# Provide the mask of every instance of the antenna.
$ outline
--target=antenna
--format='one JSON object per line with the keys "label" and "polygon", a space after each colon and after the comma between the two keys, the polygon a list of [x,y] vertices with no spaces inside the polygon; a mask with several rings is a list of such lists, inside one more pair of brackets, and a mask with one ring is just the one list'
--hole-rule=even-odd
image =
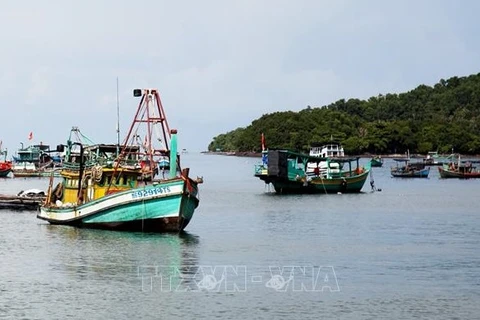
{"label": "antenna", "polygon": [[120,152],[119,147],[120,149],[120,132],[119,109],[119,81],[117,76],[116,81],[116,92],[117,110],[117,123],[116,127],[117,137],[117,154],[118,156]]}

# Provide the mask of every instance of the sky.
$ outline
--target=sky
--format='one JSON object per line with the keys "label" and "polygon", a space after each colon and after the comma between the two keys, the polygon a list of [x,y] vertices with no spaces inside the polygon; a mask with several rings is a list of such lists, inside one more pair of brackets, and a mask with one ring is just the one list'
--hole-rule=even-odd
{"label": "sky", "polygon": [[[49,0],[45,1],[31,0],[15,1],[1,0],[0,21],[0,106],[1,110],[0,139],[11,156],[22,145],[43,143],[53,146],[66,142],[72,127],[77,126],[87,136],[97,143],[116,143],[117,103],[121,135],[125,136],[133,119],[139,100],[131,95],[134,88],[158,88],[170,128],[178,129],[179,148],[194,151],[206,150],[213,137],[250,124],[264,114],[280,111],[299,111],[309,106],[323,106],[341,99],[357,98],[364,99],[381,94],[406,92],[422,84],[431,85],[454,76],[466,76],[480,72],[479,1],[409,0],[398,1],[372,0],[289,1],[283,0],[181,1],[145,0],[85,0],[79,1]],[[31,131],[34,139],[27,139]],[[119,86],[117,102],[117,77]]]}

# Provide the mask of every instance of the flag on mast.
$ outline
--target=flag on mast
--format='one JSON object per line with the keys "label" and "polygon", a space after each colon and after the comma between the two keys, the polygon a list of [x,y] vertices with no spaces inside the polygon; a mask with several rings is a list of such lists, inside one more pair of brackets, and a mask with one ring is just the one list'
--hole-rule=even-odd
{"label": "flag on mast", "polygon": [[263,132],[261,135],[261,141],[262,151],[266,150],[265,149],[265,137]]}
{"label": "flag on mast", "polygon": [[32,140],[33,138],[33,132],[30,132],[28,136],[28,140]]}

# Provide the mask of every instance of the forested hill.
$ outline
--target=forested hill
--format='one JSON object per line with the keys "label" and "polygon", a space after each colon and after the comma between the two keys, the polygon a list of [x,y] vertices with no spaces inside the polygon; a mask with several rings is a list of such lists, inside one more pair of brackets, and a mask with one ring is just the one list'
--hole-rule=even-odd
{"label": "forested hill", "polygon": [[381,95],[372,97],[367,100],[351,99],[347,101],[343,99],[326,106],[315,108],[308,107],[298,112],[289,111],[266,114],[255,120],[247,127],[237,129],[214,137],[208,147],[208,151],[261,151],[261,133],[265,134],[267,148],[286,148],[307,152],[312,144],[328,142],[332,139],[341,142],[348,154],[372,153],[377,154],[402,153],[407,152],[424,154],[430,151],[438,151],[442,153],[458,152],[464,154],[480,154],[480,73],[466,77],[453,77],[447,80],[441,80],[433,86],[421,85],[407,93]]}

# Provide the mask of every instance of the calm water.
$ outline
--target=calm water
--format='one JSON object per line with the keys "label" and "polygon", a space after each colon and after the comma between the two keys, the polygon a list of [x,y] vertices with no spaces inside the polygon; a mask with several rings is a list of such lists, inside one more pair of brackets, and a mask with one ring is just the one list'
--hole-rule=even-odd
{"label": "calm water", "polygon": [[[478,319],[480,312],[480,225],[479,201],[480,180],[439,180],[436,168],[432,167],[429,179],[407,180],[390,178],[388,169],[393,163],[387,161],[382,168],[374,168],[375,185],[383,191],[371,193],[368,181],[362,194],[337,195],[279,196],[268,192],[263,183],[252,176],[255,159],[195,154],[185,154],[182,162],[192,168],[190,174],[203,176],[205,181],[200,190],[200,205],[184,235],[169,235],[100,231],[50,225],[36,218],[34,212],[0,211],[0,319],[269,319]],[[14,193],[31,187],[47,189],[48,179],[12,179],[0,179],[0,193]]]}

